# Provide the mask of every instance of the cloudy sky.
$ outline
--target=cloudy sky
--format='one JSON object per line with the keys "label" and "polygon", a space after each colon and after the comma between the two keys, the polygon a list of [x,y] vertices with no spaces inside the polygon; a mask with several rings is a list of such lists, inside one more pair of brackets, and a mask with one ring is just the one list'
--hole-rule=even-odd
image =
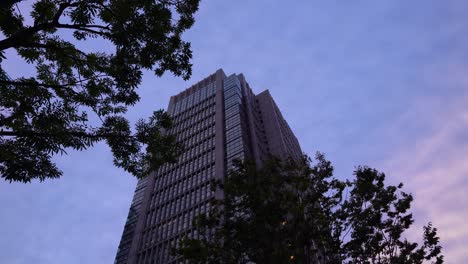
{"label": "cloudy sky", "polygon": [[[423,224],[430,221],[439,229],[448,263],[468,263],[468,221],[468,49],[468,2],[463,0],[420,0],[294,1],[248,0],[232,1],[204,0],[201,4],[194,27],[185,36],[192,44],[194,53],[192,78],[186,82],[167,74],[162,79],[146,73],[140,91],[142,99],[127,115],[132,120],[149,116],[153,110],[166,107],[170,96],[177,93],[220,68],[228,74],[243,73],[256,93],[269,89],[307,154],[323,151],[333,163],[338,177],[350,177],[355,165],[368,165],[385,172],[391,183],[403,181],[415,197],[414,210],[417,221],[415,227],[409,235],[418,238]],[[71,152],[55,159],[65,175],[60,179],[26,184],[0,182],[0,263],[24,264],[28,263],[113,263],[136,182],[131,176],[113,167],[111,154],[105,145],[99,144],[86,152]],[[13,75],[28,71],[28,66],[16,61],[14,52],[9,52],[4,67]],[[27,4],[23,4],[22,11],[27,12]]]}

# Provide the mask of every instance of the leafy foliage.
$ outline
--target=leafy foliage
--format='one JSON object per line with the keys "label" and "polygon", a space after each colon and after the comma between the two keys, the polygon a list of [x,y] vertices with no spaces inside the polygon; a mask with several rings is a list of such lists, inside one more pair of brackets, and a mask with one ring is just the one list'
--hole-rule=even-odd
{"label": "leafy foliage", "polygon": [[[83,150],[104,139],[108,143],[114,153],[114,163],[140,178],[164,162],[174,160],[179,148],[174,138],[160,133],[172,125],[167,115],[158,110],[147,122],[142,120],[137,123],[133,135],[129,123],[123,116],[127,109],[139,101],[137,88],[141,81],[143,70],[152,70],[158,77],[167,71],[187,79],[191,74],[191,56],[190,43],[182,41],[181,34],[194,24],[194,14],[198,8],[199,0],[56,0],[39,0],[34,2],[31,13],[33,25],[26,25],[17,4],[20,0],[7,0],[0,4],[0,29],[4,36],[0,43],[0,62],[4,62],[6,49],[15,49],[20,57],[28,63],[35,65],[36,75],[12,79],[0,64],[0,174],[5,180],[27,182],[35,178],[42,180],[61,176],[61,172],[51,160],[53,154],[64,153],[67,148]],[[92,38],[100,39],[109,44],[96,51],[81,50],[74,44]],[[65,38],[67,31],[73,32],[72,42]],[[95,125],[94,119],[102,120],[102,125]]]}
{"label": "leafy foliage", "polygon": [[385,186],[385,174],[379,172],[368,167],[358,167],[354,173],[355,179],[349,184],[353,187],[349,193],[349,198],[342,204],[337,213],[343,219],[341,223],[345,232],[350,234],[342,244],[341,252],[345,263],[404,263],[419,264],[431,260],[438,264],[443,262],[439,240],[436,233],[437,229],[432,227],[431,223],[424,227],[423,242],[422,246],[402,238],[403,233],[410,228],[414,221],[413,216],[409,211],[413,199],[412,195],[401,191],[403,184],[401,183],[397,186]]}
{"label": "leafy foliage", "polygon": [[213,200],[213,210],[207,215],[203,214],[194,219],[193,223],[200,237],[184,237],[172,252],[191,263],[421,263],[432,260],[436,263],[443,263],[437,230],[429,223],[424,229],[423,243],[419,248],[417,243],[402,240],[403,232],[409,228],[413,222],[412,216],[409,212],[412,196],[399,190],[404,186],[385,186],[385,175],[367,167],[357,167],[353,181],[341,181],[333,177],[333,168],[323,155],[318,153],[314,161],[306,157],[300,161],[284,161],[274,158],[268,161],[259,169],[251,162],[238,162],[235,168],[219,187],[223,188],[225,196],[223,200]]}

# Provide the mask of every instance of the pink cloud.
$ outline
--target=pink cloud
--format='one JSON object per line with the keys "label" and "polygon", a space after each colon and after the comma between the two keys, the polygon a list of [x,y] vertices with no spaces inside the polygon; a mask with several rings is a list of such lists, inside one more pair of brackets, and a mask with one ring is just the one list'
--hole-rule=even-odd
{"label": "pink cloud", "polygon": [[[432,107],[441,104],[437,99],[415,103],[412,109],[396,123],[392,124],[390,133],[397,133],[404,134],[405,128],[413,122],[421,122],[419,114],[423,113],[427,118],[423,122],[428,132],[417,138],[411,138],[391,155],[390,159],[382,162],[378,167],[385,171],[392,181],[403,181],[406,185],[406,190],[412,192],[415,198],[414,207],[416,222],[415,226],[407,235],[413,239],[421,238],[422,231],[422,225],[430,221],[439,229],[439,234],[441,238],[447,263],[468,263],[468,252],[466,248],[468,240],[468,180],[468,95],[449,103],[443,103],[441,108]],[[439,81],[458,82],[459,85],[468,85],[468,78],[458,72]]]}

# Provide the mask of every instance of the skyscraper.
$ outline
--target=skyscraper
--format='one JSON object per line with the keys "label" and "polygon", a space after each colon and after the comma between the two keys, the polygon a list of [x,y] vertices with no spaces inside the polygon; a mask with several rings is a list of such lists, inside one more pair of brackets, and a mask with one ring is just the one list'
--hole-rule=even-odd
{"label": "skyscraper", "polygon": [[212,193],[209,180],[224,178],[234,159],[254,159],[259,167],[270,154],[282,158],[299,158],[302,154],[299,143],[267,90],[255,96],[242,74],[226,76],[221,69],[180,93],[171,97],[167,111],[173,118],[174,126],[169,133],[174,133],[185,148],[177,163],[164,165],[155,173],[138,181],[114,264],[133,263],[177,263],[168,250],[185,234],[197,235],[191,224],[191,220],[198,214],[210,210],[210,198],[222,199],[223,195],[220,190]]}

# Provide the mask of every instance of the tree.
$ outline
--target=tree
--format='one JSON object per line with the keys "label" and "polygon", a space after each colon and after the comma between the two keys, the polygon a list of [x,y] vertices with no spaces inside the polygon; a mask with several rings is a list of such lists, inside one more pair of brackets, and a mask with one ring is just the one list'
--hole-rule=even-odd
{"label": "tree", "polygon": [[419,248],[417,243],[411,242],[406,239],[402,238],[404,232],[410,228],[414,221],[413,216],[409,211],[413,199],[412,195],[402,191],[403,184],[401,183],[397,186],[385,186],[385,174],[368,167],[357,167],[354,173],[355,178],[349,185],[353,187],[349,192],[349,198],[345,200],[338,210],[337,215],[341,220],[341,232],[351,235],[341,242],[341,254],[346,263],[401,263],[420,264],[426,261],[433,261],[438,264],[443,263],[437,230],[429,222],[424,228],[423,243]]}
{"label": "tree", "polygon": [[385,186],[385,175],[367,167],[357,167],[353,181],[341,181],[333,177],[333,168],[322,154],[317,154],[315,161],[305,157],[302,161],[284,161],[274,158],[267,161],[260,170],[251,162],[238,162],[235,168],[223,182],[218,184],[223,190],[226,197],[222,200],[213,200],[211,212],[207,215],[202,214],[194,219],[193,224],[200,236],[183,238],[173,250],[174,254],[192,263],[367,263],[421,263],[425,260],[433,260],[437,263],[443,263],[437,230],[429,223],[424,229],[422,246],[402,239],[403,233],[413,224],[412,215],[408,213],[412,199],[411,195],[401,192],[402,184],[395,186]]}
{"label": "tree", "polygon": [[[5,180],[27,182],[37,178],[41,180],[59,177],[63,174],[52,160],[53,154],[66,153],[66,149],[84,150],[99,141],[106,141],[114,155],[114,164],[139,177],[143,177],[165,162],[174,161],[180,149],[174,137],[163,133],[173,125],[168,115],[162,111],[157,111],[146,121],[142,119],[137,123],[133,133],[129,121],[123,116],[127,109],[139,101],[137,88],[141,81],[143,70],[152,70],[158,77],[168,71],[187,80],[191,74],[191,56],[190,43],[181,40],[182,33],[194,24],[194,14],[198,8],[199,0],[40,0],[33,2],[31,13],[32,24],[28,26],[17,4],[20,0],[7,0],[0,4],[0,29],[4,37],[0,42],[0,63],[5,61],[5,50],[14,49],[25,62],[35,65],[35,76],[11,77],[0,64],[0,173]],[[99,50],[87,51],[74,45],[95,38],[108,43]],[[100,120],[98,125],[93,119]]]}

